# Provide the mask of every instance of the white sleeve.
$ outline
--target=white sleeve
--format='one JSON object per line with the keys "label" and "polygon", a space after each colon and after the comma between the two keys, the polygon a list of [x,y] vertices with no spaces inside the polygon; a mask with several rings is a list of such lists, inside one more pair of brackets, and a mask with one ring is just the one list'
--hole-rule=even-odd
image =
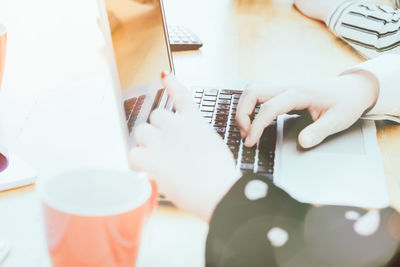
{"label": "white sleeve", "polygon": [[373,74],[377,79],[379,83],[379,95],[376,104],[366,114],[363,118],[370,119],[388,119],[400,123],[400,55],[394,54],[386,54],[362,63],[342,73],[346,74],[362,70]]}
{"label": "white sleeve", "polygon": [[377,5],[365,2],[351,0],[345,1],[331,10],[326,20],[326,24],[335,35],[347,43],[360,53],[367,58],[372,58],[385,53],[396,53],[400,54],[400,10],[384,5]]}

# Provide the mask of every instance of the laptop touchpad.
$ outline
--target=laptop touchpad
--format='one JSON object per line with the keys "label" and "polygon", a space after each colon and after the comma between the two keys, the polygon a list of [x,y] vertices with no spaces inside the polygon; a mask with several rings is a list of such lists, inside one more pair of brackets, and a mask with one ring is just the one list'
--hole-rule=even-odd
{"label": "laptop touchpad", "polygon": [[[300,153],[309,151],[327,153],[353,154],[357,154],[361,155],[366,153],[363,134],[361,121],[357,121],[355,124],[348,129],[339,133],[332,135],[327,138],[319,145],[313,148],[307,150],[302,148],[297,143],[297,148]],[[284,124],[283,138],[283,142],[292,143],[297,142],[298,135],[300,131],[313,122],[310,116],[302,116],[291,118],[286,120]]]}
{"label": "laptop touchpad", "polygon": [[376,141],[376,129],[374,123],[369,121],[359,121],[350,128],[340,133],[328,137],[322,144],[307,150],[300,147],[297,140],[299,132],[312,122],[310,116],[294,117],[283,116],[278,118],[278,138],[275,161],[274,183],[285,190],[293,197],[301,202],[322,204],[345,205],[367,207],[383,207],[387,205],[388,199],[386,184],[383,174],[383,169],[380,159],[379,147]]}

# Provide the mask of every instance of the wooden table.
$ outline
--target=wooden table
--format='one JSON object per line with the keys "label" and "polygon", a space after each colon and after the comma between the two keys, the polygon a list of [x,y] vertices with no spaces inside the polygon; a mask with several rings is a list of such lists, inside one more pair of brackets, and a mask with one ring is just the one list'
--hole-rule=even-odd
{"label": "wooden table", "polygon": [[[289,0],[169,0],[165,0],[168,23],[187,25],[204,41],[204,47],[194,52],[182,52],[174,54],[177,77],[187,84],[223,84],[227,81],[278,79],[292,80],[334,75],[363,60],[360,56],[349,47],[329,33],[323,24],[308,19],[293,8]],[[139,266],[204,266],[205,241],[208,225],[192,215],[167,207],[160,207],[152,219],[145,235],[139,262]],[[47,261],[40,206],[33,185],[23,188],[0,193],[0,239],[10,240],[13,247],[9,257],[1,266],[45,266]],[[399,191],[400,163],[400,126],[380,121],[378,133],[386,173],[393,203],[400,207]],[[44,16],[52,11],[53,5],[44,11],[29,1],[21,1],[10,0],[8,4],[17,3],[12,7],[16,17],[22,21],[32,10]],[[35,162],[34,154],[13,143],[28,160]],[[30,7],[19,14],[17,5],[21,9],[24,3]],[[18,69],[11,63],[9,68]]]}

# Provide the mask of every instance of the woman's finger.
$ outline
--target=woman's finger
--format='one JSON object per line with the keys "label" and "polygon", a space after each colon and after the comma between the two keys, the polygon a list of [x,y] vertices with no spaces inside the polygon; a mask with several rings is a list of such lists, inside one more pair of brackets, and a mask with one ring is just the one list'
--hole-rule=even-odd
{"label": "woman's finger", "polygon": [[193,101],[192,96],[188,90],[181,84],[175,79],[174,75],[170,74],[163,74],[163,77],[162,82],[166,89],[170,97],[173,99],[175,108],[178,112],[183,113],[192,113],[197,112],[197,110],[195,106]]}
{"label": "woman's finger", "polygon": [[279,115],[284,114],[290,111],[295,110],[302,110],[308,107],[310,103],[307,97],[298,93],[293,90],[288,90],[276,96],[262,105],[259,112],[256,116],[251,125],[248,134],[244,144],[248,147],[254,146],[260,138],[265,128]]}
{"label": "woman's finger", "polygon": [[245,138],[248,134],[249,129],[251,124],[251,116],[254,111],[255,106],[259,103],[263,103],[267,101],[271,98],[280,93],[285,89],[282,87],[282,83],[278,83],[274,84],[270,82],[271,83],[265,84],[258,84],[248,86],[243,92],[240,98],[238,103],[236,116],[235,118],[239,126],[242,138]]}
{"label": "woman's finger", "polygon": [[163,128],[173,122],[176,115],[171,112],[164,109],[158,108],[160,109],[155,109],[150,115],[150,123],[154,126],[158,128]]}
{"label": "woman's finger", "polygon": [[331,135],[337,133],[346,129],[352,125],[356,121],[358,117],[355,118],[343,113],[343,109],[337,108],[339,107],[335,107],[330,109],[317,120],[313,123],[304,128],[299,134],[298,139],[299,144],[304,148],[310,148],[319,144],[326,138]]}
{"label": "woman's finger", "polygon": [[256,92],[250,89],[245,89],[247,90],[244,90],[239,100],[237,107],[237,112],[235,118],[240,129],[241,137],[243,138],[247,136],[247,133],[251,124],[251,122],[250,117],[257,103],[258,95]]}
{"label": "woman's finger", "polygon": [[135,130],[134,135],[136,142],[138,146],[148,146],[152,143],[159,133],[158,134],[158,129],[157,129],[153,126],[147,123],[143,123],[143,124],[138,125]]}

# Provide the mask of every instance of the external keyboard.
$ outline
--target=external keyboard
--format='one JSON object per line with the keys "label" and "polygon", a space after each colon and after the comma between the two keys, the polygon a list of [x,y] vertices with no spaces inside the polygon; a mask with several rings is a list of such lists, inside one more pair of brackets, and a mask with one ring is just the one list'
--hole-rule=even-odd
{"label": "external keyboard", "polygon": [[187,28],[183,26],[173,25],[169,25],[168,27],[169,39],[171,51],[176,51],[195,50],[200,48],[203,44],[201,40],[191,31]]}
{"label": "external keyboard", "polygon": [[[194,91],[194,99],[201,113],[208,123],[212,125],[214,129],[223,139],[233,154],[238,167],[243,171],[251,171],[266,176],[271,179],[274,169],[274,162],[276,139],[276,120],[265,129],[262,136],[257,145],[250,148],[244,146],[243,141],[240,136],[240,131],[235,119],[237,105],[242,92],[238,90],[219,89],[207,89],[199,88]],[[251,119],[258,113],[260,106],[257,104]]]}

